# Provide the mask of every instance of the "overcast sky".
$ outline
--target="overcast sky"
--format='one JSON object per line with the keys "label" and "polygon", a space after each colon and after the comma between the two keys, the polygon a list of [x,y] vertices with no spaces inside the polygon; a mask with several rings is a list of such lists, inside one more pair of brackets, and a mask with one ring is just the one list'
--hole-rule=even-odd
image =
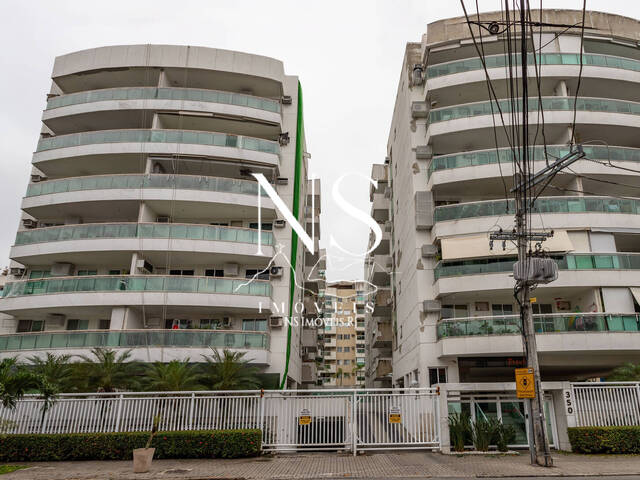
{"label": "overcast sky", "polygon": [[[286,73],[299,76],[303,87],[307,149],[312,154],[311,170],[321,178],[323,185],[322,244],[328,245],[329,232],[349,251],[357,252],[366,249],[368,228],[343,214],[330,199],[331,186],[340,173],[353,172],[369,175],[372,163],[381,163],[385,156],[387,136],[406,42],[419,42],[428,22],[463,14],[458,0],[362,0],[286,1],[270,0],[142,1],[136,0],[100,2],[86,1],[29,1],[3,2],[0,63],[0,129],[1,201],[3,218],[0,234],[0,266],[8,264],[9,249],[14,240],[19,218],[19,207],[27,186],[32,152],[36,145],[54,57],[73,51],[106,45],[152,43],[194,45],[236,50],[273,57],[283,61]],[[640,18],[640,3],[636,0],[587,0],[587,8]],[[353,176],[343,194],[352,203],[368,213],[370,207],[366,180]],[[341,269],[338,262],[330,262],[329,280],[362,277],[362,262],[357,260],[348,269]],[[582,0],[544,0],[544,8],[581,8]],[[501,4],[499,0],[479,0],[481,11],[497,10]],[[467,8],[475,12],[475,0],[466,0]],[[539,0],[531,0],[532,7],[539,6]]]}

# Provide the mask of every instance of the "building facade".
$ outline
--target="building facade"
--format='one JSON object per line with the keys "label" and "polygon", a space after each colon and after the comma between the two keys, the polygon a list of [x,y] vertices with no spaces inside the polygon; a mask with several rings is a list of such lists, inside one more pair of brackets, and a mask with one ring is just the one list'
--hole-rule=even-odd
{"label": "building facade", "polygon": [[[373,176],[379,186],[371,191],[372,214],[383,227],[383,241],[367,260],[365,276],[380,287],[380,313],[368,317],[367,338],[369,345],[368,386],[428,386],[444,382],[513,381],[513,368],[525,365],[512,272],[517,253],[511,244],[489,244],[489,232],[514,229],[514,207],[508,191],[513,187],[513,156],[506,133],[510,131],[511,114],[500,117],[495,102],[491,105],[485,75],[489,75],[503,112],[509,112],[507,56],[504,33],[494,35],[474,25],[476,40],[482,39],[487,74],[480,60],[464,17],[432,22],[420,42],[407,44],[384,164],[374,165]],[[580,30],[549,26],[533,36],[529,64],[530,143],[536,171],[569,152],[575,108],[575,137],[587,156],[556,176],[536,201],[531,221],[535,231],[555,232],[541,248],[559,264],[559,279],[534,291],[534,317],[543,380],[571,380],[602,376],[621,363],[639,360],[640,240],[640,142],[640,102],[640,23],[627,17],[587,11],[585,39],[581,41]],[[542,22],[580,26],[582,11],[544,10]],[[499,12],[480,15],[483,23],[501,19]]]}
{"label": "building facade", "polygon": [[293,388],[302,384],[301,328],[283,321],[303,299],[306,249],[252,174],[262,174],[303,226],[319,211],[319,185],[316,192],[315,211],[309,206],[314,199],[307,180],[308,155],[305,146],[301,88],[297,76],[286,75],[281,61],[261,56],[210,48],[161,45],[125,45],[80,51],[56,58],[40,136],[33,158],[31,179],[21,206],[23,213],[11,255],[11,269],[0,306],[12,318],[5,320],[0,342],[0,355],[59,353],[84,354],[97,345],[132,350],[134,359],[147,362],[189,358],[196,362],[213,349],[228,348],[246,353],[246,358],[271,377],[271,385]]}

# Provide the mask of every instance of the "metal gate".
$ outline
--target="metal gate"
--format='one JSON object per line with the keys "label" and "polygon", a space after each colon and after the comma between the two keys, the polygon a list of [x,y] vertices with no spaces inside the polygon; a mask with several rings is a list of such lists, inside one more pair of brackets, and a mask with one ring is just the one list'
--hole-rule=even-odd
{"label": "metal gate", "polygon": [[171,431],[212,429],[217,430],[256,428],[263,430],[263,450],[351,450],[422,448],[439,448],[438,394],[435,389],[375,389],[353,390],[335,390],[243,391],[215,392],[152,392],[61,394],[51,409],[42,415],[43,401],[36,396],[30,395],[19,401],[15,409],[0,408],[0,426],[3,433],[63,433],[147,431],[151,429],[154,416],[161,415],[161,430]]}

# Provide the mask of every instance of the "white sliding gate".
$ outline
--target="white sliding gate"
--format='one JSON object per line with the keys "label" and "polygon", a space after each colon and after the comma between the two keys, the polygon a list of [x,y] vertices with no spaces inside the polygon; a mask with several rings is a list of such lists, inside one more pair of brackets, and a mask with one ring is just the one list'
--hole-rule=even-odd
{"label": "white sliding gate", "polygon": [[577,426],[623,426],[640,425],[640,382],[582,382],[570,384],[574,399],[576,422]]}
{"label": "white sliding gate", "polygon": [[337,390],[240,391],[220,392],[171,392],[96,394],[62,394],[51,409],[43,416],[42,411],[43,402],[36,396],[25,396],[13,410],[0,408],[1,429],[5,433],[58,433],[150,431],[154,416],[161,415],[161,430],[258,429],[263,430],[263,450],[340,450],[414,448],[439,448],[437,393],[435,389],[416,389],[394,390],[390,389],[348,390]]}

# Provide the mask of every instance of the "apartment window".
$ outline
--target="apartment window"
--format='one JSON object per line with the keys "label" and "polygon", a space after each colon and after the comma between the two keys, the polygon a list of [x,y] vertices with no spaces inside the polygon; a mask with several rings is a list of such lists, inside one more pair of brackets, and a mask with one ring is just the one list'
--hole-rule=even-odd
{"label": "apartment window", "polygon": [[109,269],[108,275],[120,275],[122,274],[122,270],[118,269],[111,269],[110,271]]}
{"label": "apartment window", "polygon": [[552,312],[552,305],[550,304],[542,304],[532,303],[532,310],[533,314],[551,314]]}
{"label": "apartment window", "polygon": [[468,317],[468,305],[442,305],[442,318],[463,318]]}
{"label": "apartment window", "polygon": [[345,340],[349,340],[351,336],[351,334],[343,334],[343,339]]}
{"label": "apartment window", "polygon": [[48,278],[51,276],[50,271],[34,270],[35,271],[30,271],[29,275],[29,279],[33,279]]}
{"label": "apartment window", "polygon": [[199,324],[199,328],[202,329],[218,329],[220,326],[220,321],[217,319],[200,319]]}
{"label": "apartment window", "polygon": [[365,353],[365,347],[358,347],[356,351],[358,352],[356,353]]}
{"label": "apartment window", "polygon": [[88,329],[89,321],[87,320],[71,319],[67,321],[66,331],[67,330],[86,330]]}
{"label": "apartment window", "polygon": [[430,386],[440,383],[446,383],[447,381],[446,371],[446,367],[435,367],[428,369]]}
{"label": "apartment window", "polygon": [[222,269],[206,269],[205,272],[205,276],[210,277],[224,277],[224,270]]}
{"label": "apartment window", "polygon": [[344,346],[344,351],[345,353],[349,353],[350,351],[350,347],[346,346],[345,348]]}
{"label": "apartment window", "polygon": [[267,323],[265,319],[243,319],[242,326],[242,330],[247,331],[267,331]]}
{"label": "apartment window", "polygon": [[350,373],[343,373],[343,377],[346,378],[350,378],[351,374],[350,376]]}
{"label": "apartment window", "polygon": [[343,359],[343,365],[350,365],[351,361],[349,359],[345,359],[344,361]]}
{"label": "apartment window", "polygon": [[512,315],[513,313],[513,305],[511,304],[492,304],[492,315],[497,316],[508,315]]}
{"label": "apartment window", "polygon": [[343,352],[343,347],[339,346],[337,348],[337,352]]}
{"label": "apartment window", "polygon": [[228,226],[228,222],[210,222],[209,225],[216,226]]}
{"label": "apartment window", "polygon": [[245,278],[247,279],[251,279],[255,277],[257,274],[257,279],[262,280],[269,280],[269,273],[268,269],[247,269],[245,272]]}
{"label": "apartment window", "polygon": [[171,269],[169,272],[170,275],[185,276],[193,276],[194,274],[194,270],[192,269]]}
{"label": "apartment window", "polygon": [[358,334],[356,338],[357,341],[364,341],[365,339],[365,334]]}
{"label": "apartment window", "polygon": [[37,332],[44,331],[44,321],[40,320],[19,320],[17,328],[17,333],[30,332]]}
{"label": "apartment window", "polygon": [[97,270],[78,270],[76,274],[78,276],[90,276],[97,275]]}
{"label": "apartment window", "polygon": [[337,338],[338,340],[342,340],[343,339],[343,335],[341,334],[337,334]]}
{"label": "apartment window", "polygon": [[102,330],[106,330],[110,329],[110,319],[100,319],[99,322],[99,329]]}
{"label": "apartment window", "polygon": [[[272,230],[272,223],[262,223],[262,230],[268,230],[268,231]],[[254,229],[258,229],[258,224],[257,222],[253,222],[249,224],[249,228]]]}

